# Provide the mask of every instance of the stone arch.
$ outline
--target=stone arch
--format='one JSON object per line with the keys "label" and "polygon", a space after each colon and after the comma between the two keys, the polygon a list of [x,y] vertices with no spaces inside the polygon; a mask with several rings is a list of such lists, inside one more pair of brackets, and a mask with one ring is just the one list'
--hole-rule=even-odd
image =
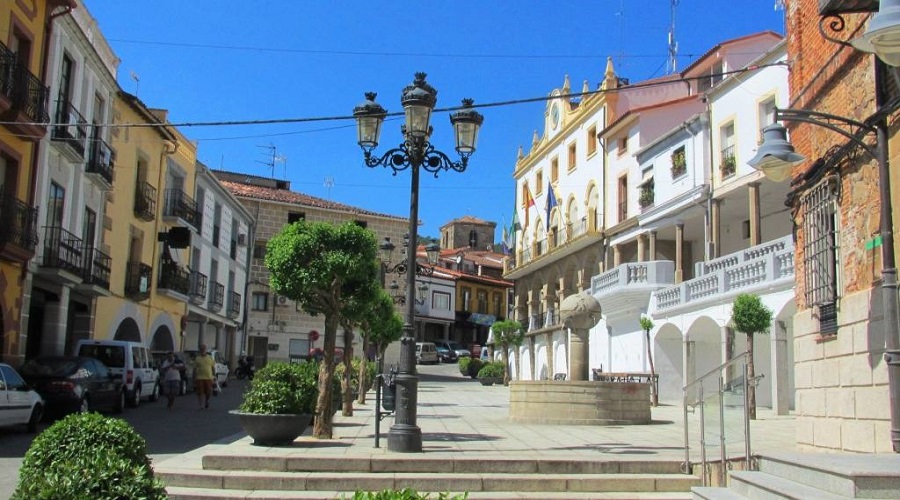
{"label": "stone arch", "polygon": [[586,210],[586,221],[588,225],[588,229],[595,230],[599,230],[602,222],[602,215],[600,212],[600,198],[599,191],[593,181],[587,185],[585,200]]}
{"label": "stone arch", "polygon": [[701,316],[691,323],[685,334],[685,340],[692,343],[691,353],[684,370],[688,374],[687,379],[691,381],[722,364],[722,357],[723,343],[721,327],[717,321],[708,316]]}
{"label": "stone arch", "polygon": [[137,342],[141,342],[141,338],[140,327],[134,319],[130,318],[123,318],[119,324],[114,334],[113,339],[116,340],[121,340]]}
{"label": "stone arch", "polygon": [[161,325],[153,333],[150,345],[150,350],[153,351],[160,352],[175,351],[176,349],[174,336],[171,330],[165,325]]}
{"label": "stone arch", "polygon": [[660,401],[680,401],[682,397],[684,381],[683,338],[682,332],[674,325],[670,323],[665,323],[657,330],[653,342],[653,358],[656,372],[659,376]]}

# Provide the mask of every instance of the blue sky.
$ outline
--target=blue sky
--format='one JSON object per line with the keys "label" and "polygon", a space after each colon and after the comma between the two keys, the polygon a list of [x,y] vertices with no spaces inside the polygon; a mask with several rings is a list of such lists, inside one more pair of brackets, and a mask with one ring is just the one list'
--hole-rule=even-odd
{"label": "blue sky", "polygon": [[[544,97],[569,75],[573,91],[580,91],[585,78],[594,90],[602,79],[607,57],[612,56],[618,74],[635,82],[665,74],[671,9],[669,0],[444,1],[401,2],[290,0],[132,0],[128,1],[86,0],[86,4],[120,61],[118,80],[124,90],[137,94],[150,107],[167,108],[172,123],[350,116],[367,90],[378,92],[378,102],[391,112],[400,111],[399,94],[418,70],[428,73],[428,82],[438,90],[438,108],[458,105],[462,98],[472,97],[478,105]],[[352,119],[292,124],[180,128],[185,135],[199,143],[198,158],[211,167],[269,177],[273,175],[271,146],[276,147],[275,177],[290,180],[293,190],[387,214],[409,216],[410,173],[364,167]],[[437,179],[423,172],[420,193],[421,235],[437,236],[443,223],[467,214],[497,223],[510,224],[515,196],[512,176],[519,145],[528,151],[535,130],[542,134],[544,103],[532,102],[480,109],[485,118],[477,150],[464,173],[444,172]],[[784,11],[775,9],[775,0],[678,0],[675,17],[675,36],[679,47],[678,68],[684,68],[718,42],[764,30],[784,33]],[[432,116],[434,146],[456,158],[448,112]],[[400,143],[400,121],[386,121],[378,150],[383,151]]]}

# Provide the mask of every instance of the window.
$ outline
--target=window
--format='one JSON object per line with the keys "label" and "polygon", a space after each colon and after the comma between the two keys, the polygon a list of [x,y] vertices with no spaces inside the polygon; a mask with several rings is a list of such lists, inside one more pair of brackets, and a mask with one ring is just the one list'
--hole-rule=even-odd
{"label": "window", "polygon": [[574,170],[577,166],[577,142],[572,142],[568,147],[568,170],[570,171]]}
{"label": "window", "polygon": [[50,227],[62,227],[63,222],[64,204],[65,192],[63,188],[54,182],[52,182],[49,192],[49,196],[47,218],[47,225]]}
{"label": "window", "polygon": [[450,294],[445,292],[439,292],[435,291],[432,295],[432,301],[431,310],[450,311]]}
{"label": "window", "polygon": [[488,296],[487,291],[483,290],[477,290],[477,313],[486,314],[488,313]]}
{"label": "window", "polygon": [[628,182],[627,181],[627,175],[624,175],[618,179],[618,221],[620,222],[624,221],[627,217],[628,190],[627,189]]}
{"label": "window", "polygon": [[69,104],[73,88],[74,68],[74,62],[70,56],[65,52],[61,65],[60,72],[59,100],[62,107]]}
{"label": "window", "polygon": [[469,246],[472,248],[477,248],[478,244],[478,238],[477,231],[475,230],[470,230],[469,235]]}
{"label": "window", "polygon": [[597,129],[596,125],[592,125],[587,131],[586,142],[586,148],[587,156],[589,157],[595,153],[597,149]]}
{"label": "window", "polygon": [[551,182],[556,183],[559,178],[559,164],[558,157],[554,157],[551,161]]}
{"label": "window", "polygon": [[686,157],[685,146],[681,146],[674,151],[671,156],[671,174],[673,179],[677,178],[686,173]]}
{"label": "window", "polygon": [[358,226],[364,229],[367,228],[367,221],[359,220],[355,220],[352,222]]}
{"label": "window", "polygon": [[804,267],[805,299],[807,306],[819,306],[820,333],[825,334],[832,334],[837,332],[838,271],[839,251],[837,235],[836,206],[839,186],[834,179],[827,179],[803,196],[800,201],[799,217],[804,235],[803,261]]}
{"label": "window", "polygon": [[305,213],[301,212],[289,212],[288,215],[288,224],[292,224],[300,220],[305,220]]}
{"label": "window", "polygon": [[492,295],[493,311],[495,315],[499,318],[505,316],[503,312],[503,303],[502,305],[503,296],[502,292],[495,291]]}
{"label": "window", "polygon": [[460,307],[458,309],[462,311],[469,311],[469,304],[471,297],[471,289],[468,287],[461,287],[461,293],[462,299],[460,303]]}
{"label": "window", "polygon": [[720,166],[720,170],[723,178],[730,176],[735,174],[737,161],[736,160],[735,135],[735,127],[733,121],[720,128],[720,141],[721,145]]}
{"label": "window", "polygon": [[617,143],[617,155],[621,156],[627,153],[628,149],[628,138],[627,134],[626,134],[618,138]]}
{"label": "window", "polygon": [[771,124],[775,123],[775,114],[776,104],[775,97],[773,95],[759,104],[758,116],[759,130],[758,143],[761,144],[763,139],[762,133],[762,129]]}
{"label": "window", "polygon": [[542,192],[543,180],[543,174],[542,170],[538,170],[536,173],[536,182],[535,195],[541,195],[543,191]]}
{"label": "window", "polygon": [[268,300],[269,294],[265,292],[253,292],[251,300],[252,310],[257,311],[268,311]]}
{"label": "window", "polygon": [[222,206],[216,202],[214,210],[214,218],[212,239],[212,243],[215,248],[220,246]]}
{"label": "window", "polygon": [[257,240],[254,245],[253,251],[253,255],[254,259],[264,259],[266,254],[267,241],[263,240]]}
{"label": "window", "polygon": [[698,79],[697,83],[698,87],[698,92],[704,92],[714,86],[724,78],[723,71],[724,73],[724,68],[723,63],[720,61],[716,63],[706,72],[706,76]]}
{"label": "window", "polygon": [[[95,240],[97,215],[92,209],[85,207],[84,220],[82,230],[82,240],[86,248],[93,248]],[[88,255],[87,258],[93,258],[93,256]]]}

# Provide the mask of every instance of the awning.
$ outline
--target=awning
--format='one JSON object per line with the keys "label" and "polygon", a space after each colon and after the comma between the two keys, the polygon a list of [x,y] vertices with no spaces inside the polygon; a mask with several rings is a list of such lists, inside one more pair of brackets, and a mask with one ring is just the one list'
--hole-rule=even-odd
{"label": "awning", "polygon": [[477,313],[472,313],[468,319],[469,322],[485,326],[491,326],[496,321],[496,317],[494,315]]}

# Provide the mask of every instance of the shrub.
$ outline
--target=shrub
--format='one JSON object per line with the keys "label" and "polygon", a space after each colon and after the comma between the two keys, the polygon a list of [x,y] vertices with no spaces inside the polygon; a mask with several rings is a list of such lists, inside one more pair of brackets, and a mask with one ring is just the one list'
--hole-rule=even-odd
{"label": "shrub", "polygon": [[[359,370],[362,359],[354,357],[351,361],[351,386],[355,392],[359,392]],[[366,367],[366,386],[362,389],[364,393],[373,388],[374,380],[377,369],[375,362],[367,362]],[[335,377],[339,379],[343,379],[344,368],[344,364],[342,362],[335,364]]]}
{"label": "shrub", "polygon": [[[384,490],[376,492],[370,492],[356,491],[351,500],[426,500],[432,497],[426,493],[419,493],[409,488],[401,490]],[[458,495],[450,496],[450,493],[444,492],[438,494],[437,500],[464,500],[468,498],[468,493]]]}
{"label": "shrub", "polygon": [[484,364],[477,374],[477,378],[481,379],[486,378],[501,378],[503,375],[504,368],[502,363],[498,362],[489,362]]}
{"label": "shrub", "polygon": [[95,413],[82,414],[72,414],[57,422],[40,434],[33,442],[25,456],[19,474],[19,484],[11,498],[15,500],[50,499],[64,498],[119,499],[123,498],[164,499],[166,495],[163,485],[155,479],[146,452],[146,441],[124,420],[105,417]]}
{"label": "shrub", "polygon": [[469,358],[471,359],[468,365],[467,370],[467,375],[472,378],[476,378],[478,373],[484,364],[482,360],[478,358]]}
{"label": "shrub", "polygon": [[318,393],[318,363],[313,362],[299,363],[270,362],[257,372],[249,390],[244,394],[244,400],[239,409],[244,412],[250,413],[273,414],[295,413],[314,414]]}
{"label": "shrub", "polygon": [[460,357],[458,361],[458,367],[461,375],[465,376],[469,376],[468,367],[472,359],[473,358],[467,357]]}

